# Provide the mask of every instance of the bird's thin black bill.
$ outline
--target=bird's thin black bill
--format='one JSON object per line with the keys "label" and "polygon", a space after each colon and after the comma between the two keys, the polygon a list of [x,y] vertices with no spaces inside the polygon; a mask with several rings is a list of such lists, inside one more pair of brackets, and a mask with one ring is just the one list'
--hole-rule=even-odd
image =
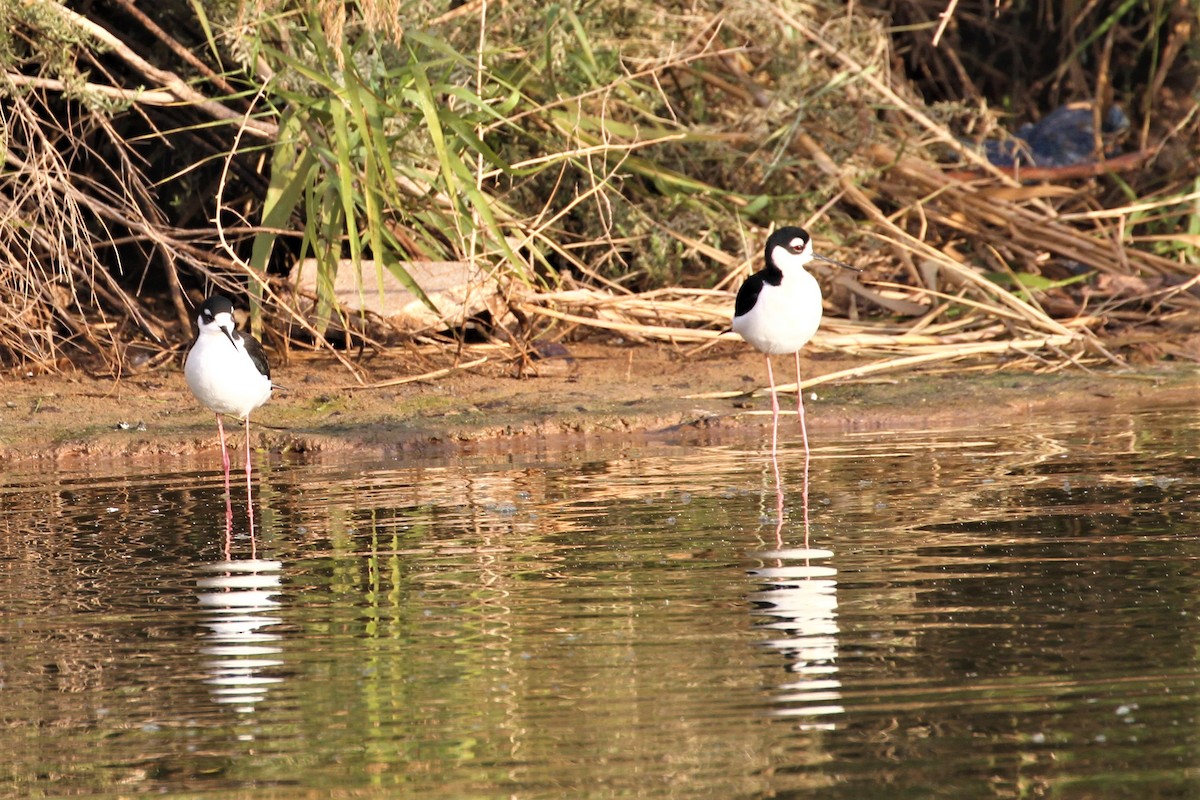
{"label": "bird's thin black bill", "polygon": [[815,259],[832,264],[842,268],[857,272],[861,272],[862,270],[856,267],[847,264],[818,254],[813,254]]}

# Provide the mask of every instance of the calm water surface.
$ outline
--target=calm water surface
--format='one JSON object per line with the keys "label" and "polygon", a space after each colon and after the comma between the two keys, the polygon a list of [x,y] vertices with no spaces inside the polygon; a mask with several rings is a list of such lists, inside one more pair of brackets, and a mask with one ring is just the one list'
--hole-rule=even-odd
{"label": "calm water surface", "polygon": [[[11,472],[0,477],[0,791],[14,797],[132,796],[385,798],[689,797],[744,798],[1200,797],[1200,419],[1193,409],[1013,426],[815,437],[811,541],[790,519],[776,540],[774,485],[757,431],[699,443],[577,443],[517,456],[272,463],[258,455],[257,536],[246,536],[244,490],[235,492],[235,533],[227,556],[219,457],[49,473]],[[797,518],[803,454],[792,445],[782,456],[790,508]]]}

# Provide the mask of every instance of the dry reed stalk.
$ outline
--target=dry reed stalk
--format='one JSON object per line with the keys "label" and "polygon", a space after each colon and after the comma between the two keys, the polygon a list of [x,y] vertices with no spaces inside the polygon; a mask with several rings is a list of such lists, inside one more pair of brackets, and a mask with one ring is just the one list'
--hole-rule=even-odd
{"label": "dry reed stalk", "polygon": [[1101,271],[1116,274],[1129,274],[1131,270],[1162,274],[1178,272],[1182,265],[1169,259],[1139,250],[1127,250],[1112,241],[1103,241],[1063,223],[1057,215],[1048,216],[991,194],[986,187],[973,187],[913,159],[901,158],[887,145],[876,144],[869,149],[874,162],[886,170],[883,185],[902,208],[918,202],[916,198],[927,193],[936,193],[937,203],[923,203],[923,214],[949,227],[982,238],[1002,238],[1004,242],[1022,246],[1032,251],[1048,251],[1084,263]]}
{"label": "dry reed stalk", "polygon": [[1135,214],[1140,214],[1157,209],[1194,202],[1200,199],[1200,191],[1193,191],[1182,195],[1130,204],[1122,206],[1061,214],[1056,218],[1060,221],[1067,222],[1128,217]]}
{"label": "dry reed stalk", "polygon": [[[638,295],[613,295],[595,290],[580,289],[560,292],[524,293],[513,305],[521,314],[622,333],[643,339],[675,342],[742,341],[726,329],[686,327],[683,322],[725,325],[731,316],[733,293],[701,290],[685,300],[685,290],[674,290],[671,295],[681,297],[666,304]],[[953,359],[968,354],[1004,352],[1015,329],[995,322],[996,318],[1006,316],[1019,332],[1025,326],[1030,334],[1045,333],[1032,326],[1021,325],[1028,320],[991,305],[960,300],[960,305],[979,311],[968,318],[925,328],[925,333],[913,333],[900,325],[829,317],[812,342],[815,347],[854,356],[875,353],[907,352]],[[1056,347],[1080,340],[1080,322],[1063,325],[1064,331],[1043,339],[1025,337],[1024,342],[1044,341]],[[930,293],[927,289],[913,288],[914,293]]]}
{"label": "dry reed stalk", "polygon": [[365,384],[350,384],[332,387],[337,390],[366,390],[392,387],[417,382],[427,382],[459,372],[469,370],[487,363],[489,358],[485,356],[474,360],[449,367],[435,370],[418,375],[408,376]]}
{"label": "dry reed stalk", "polygon": [[[883,372],[926,365],[938,362],[953,362],[986,354],[990,355],[1016,353],[1024,356],[1043,348],[1068,346],[1075,342],[1075,336],[1047,336],[1043,337],[995,342],[986,342],[970,345],[948,346],[936,352],[930,352],[879,361],[874,363],[845,369],[807,379],[801,382],[801,388],[805,389],[837,380],[852,379]],[[716,392],[686,396],[690,399],[725,399],[767,392],[766,386],[746,392]],[[777,391],[788,393],[797,392],[797,383],[776,385]]]}

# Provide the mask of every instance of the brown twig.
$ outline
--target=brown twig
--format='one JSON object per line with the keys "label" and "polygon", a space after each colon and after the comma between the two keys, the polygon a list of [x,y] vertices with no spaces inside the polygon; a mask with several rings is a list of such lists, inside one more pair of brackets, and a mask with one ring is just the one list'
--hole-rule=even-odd
{"label": "brown twig", "polygon": [[218,120],[242,122],[244,129],[257,136],[272,138],[278,135],[278,127],[273,123],[248,118],[243,121],[244,115],[198,92],[174,73],[154,66],[140,56],[114,34],[81,14],[56,3],[45,4],[46,9],[58,14],[73,25],[104,44],[136,71],[180,100]]}
{"label": "brown twig", "polygon": [[[1026,182],[1041,181],[1060,181],[1073,180],[1099,176],[1112,172],[1124,172],[1137,169],[1153,155],[1150,151],[1138,151],[1090,163],[1056,167],[1021,166],[1015,167],[995,167],[1005,174]],[[976,171],[950,170],[944,173],[950,179],[961,181],[978,180],[983,173]]]}

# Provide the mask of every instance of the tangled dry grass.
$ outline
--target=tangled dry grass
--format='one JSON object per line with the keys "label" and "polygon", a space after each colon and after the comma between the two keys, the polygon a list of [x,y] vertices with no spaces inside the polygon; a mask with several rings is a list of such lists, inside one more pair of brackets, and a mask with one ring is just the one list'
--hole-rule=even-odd
{"label": "tangled dry grass", "polygon": [[[773,224],[806,224],[826,252],[865,270],[860,277],[828,276],[830,313],[816,346],[876,359],[857,373],[961,362],[1054,369],[1166,357],[1199,359],[1200,119],[1188,98],[1199,82],[1185,55],[1197,42],[1185,4],[1094,4],[1049,31],[1058,60],[1006,85],[1027,118],[1052,110],[1035,104],[1088,99],[1097,110],[1121,103],[1135,122],[1120,151],[1071,168],[1003,170],[985,160],[977,140],[1016,125],[986,103],[1004,82],[978,55],[980,35],[1003,43],[997,54],[1020,64],[1022,42],[1007,34],[1036,4],[1015,3],[1005,17],[990,4],[913,0],[858,4],[783,2],[595,4],[586,12],[474,0],[447,12],[400,0],[370,7],[400,27],[278,3],[243,4],[229,19],[201,19],[200,31],[165,30],[128,2],[110,18],[88,18],[49,2],[4,3],[11,66],[4,79],[5,170],[0,176],[0,359],[8,368],[119,374],[168,362],[190,336],[190,307],[214,285],[251,299],[260,331],[277,349],[326,348],[364,380],[355,352],[397,344],[449,360],[473,358],[465,331],[477,331],[521,359],[539,343],[597,330],[677,343],[685,356],[722,339],[738,282],[757,265],[760,244]],[[429,330],[400,329],[388,317],[339,307],[324,287],[349,262],[365,293],[392,276],[422,296],[408,269],[415,261],[464,261],[482,268],[494,301]],[[292,264],[315,257],[324,278],[311,296],[290,284]],[[1023,43],[1045,59],[1047,37]]]}

